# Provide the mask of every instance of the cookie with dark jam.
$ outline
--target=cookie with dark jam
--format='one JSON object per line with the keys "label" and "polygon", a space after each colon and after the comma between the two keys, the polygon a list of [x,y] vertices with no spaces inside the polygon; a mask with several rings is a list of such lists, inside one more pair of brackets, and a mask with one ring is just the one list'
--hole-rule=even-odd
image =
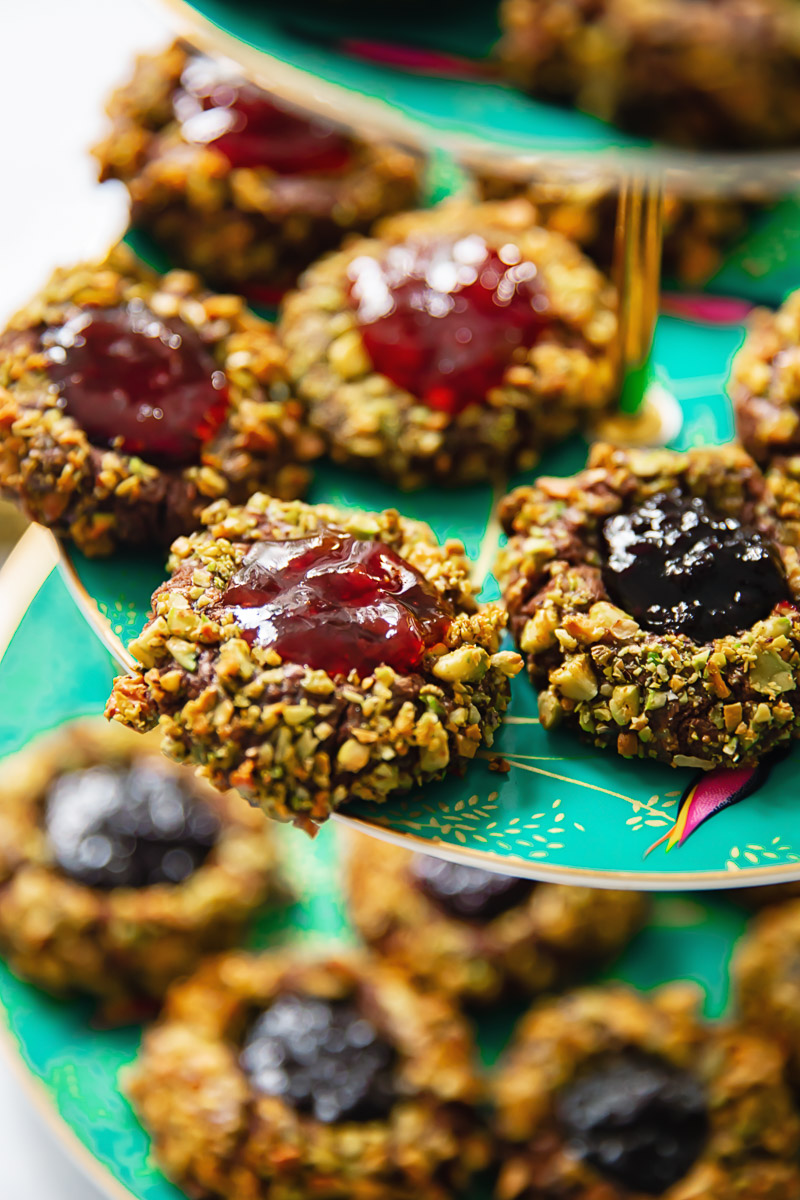
{"label": "cookie with dark jam", "polygon": [[15,973],[54,993],[87,993],[100,998],[109,1014],[130,1004],[160,998],[171,980],[193,969],[204,955],[236,944],[251,917],[265,905],[288,898],[280,876],[276,843],[265,818],[233,793],[220,795],[189,772],[166,761],[151,738],[140,738],[101,720],[73,721],[40,738],[2,764],[0,779],[3,801],[0,822],[0,951]]}
{"label": "cookie with dark jam", "polygon": [[727,1200],[760,1195],[791,1200],[800,1179],[796,1150],[800,1119],[786,1077],[786,1058],[778,1043],[738,1026],[705,1025],[698,1015],[698,992],[690,985],[676,984],[647,995],[616,985],[588,988],[536,1005],[519,1023],[492,1081],[502,1158],[497,1194],[508,1200],[647,1200],[650,1196],[673,1200],[697,1194]]}
{"label": "cookie with dark jam", "polygon": [[348,840],[345,875],[350,917],[373,952],[399,966],[425,989],[447,993],[470,1005],[486,1006],[508,995],[536,995],[564,985],[613,960],[638,930],[647,913],[647,898],[635,892],[585,889],[519,879],[404,849],[355,834]]}
{"label": "cookie with dark jam", "polygon": [[460,1193],[489,1161],[492,1136],[476,1109],[482,1090],[473,1062],[474,1047],[468,1023],[444,997],[417,991],[402,972],[363,955],[338,958],[274,953],[230,954],[210,961],[170,991],[160,1021],[145,1032],[140,1056],[126,1079],[128,1093],[153,1142],[154,1156],[167,1175],[198,1200],[236,1194],[282,1200],[314,1195],[333,1200],[364,1200],[379,1195],[387,1200],[441,1200]]}
{"label": "cookie with dark jam", "polygon": [[597,746],[612,746],[624,757],[653,757],[672,765],[697,768],[753,764],[772,749],[787,744],[800,730],[800,581],[796,529],[753,460],[735,445],[687,451],[629,450],[598,443],[591,449],[586,470],[570,478],[543,478],[510,494],[502,505],[501,518],[510,539],[496,566],[513,632],[539,693],[539,716],[545,728],[569,723]]}

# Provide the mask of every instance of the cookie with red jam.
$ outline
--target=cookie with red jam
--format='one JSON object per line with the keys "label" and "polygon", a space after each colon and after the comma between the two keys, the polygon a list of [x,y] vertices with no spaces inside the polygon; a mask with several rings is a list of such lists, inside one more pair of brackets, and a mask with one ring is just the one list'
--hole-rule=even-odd
{"label": "cookie with red jam", "polygon": [[279,326],[293,384],[308,407],[311,423],[325,438],[334,461],[375,471],[408,490],[432,482],[450,485],[486,480],[509,468],[532,466],[542,449],[608,409],[614,397],[613,345],[616,332],[615,292],[608,281],[567,239],[535,226],[535,212],[524,199],[476,206],[458,201],[388,219],[371,239],[357,240],[307,270],[298,289],[285,298]]}
{"label": "cookie with red jam", "polygon": [[[746,1021],[781,1040],[789,1054],[794,1085],[800,1085],[800,898],[790,892],[791,885],[786,885],[787,898],[781,903],[774,903],[755,916],[735,950],[732,963],[732,975],[739,1010]],[[766,888],[767,892],[777,892],[778,888]]]}
{"label": "cookie with red jam", "polygon": [[310,475],[306,463],[319,452],[319,439],[305,427],[303,409],[288,385],[284,355],[270,326],[249,312],[240,298],[203,292],[194,276],[180,270],[157,276],[120,244],[104,260],[57,271],[46,286],[0,333],[0,492],[17,502],[29,517],[72,539],[86,555],[106,555],[118,546],[167,547],[175,537],[196,527],[200,510],[222,496],[241,502],[258,489],[289,499],[304,493]]}
{"label": "cookie with red jam", "polygon": [[614,748],[625,757],[655,758],[672,766],[698,768],[755,763],[765,753],[797,736],[800,725],[800,571],[798,553],[753,460],[735,445],[679,453],[666,450],[627,450],[600,443],[591,448],[587,469],[569,478],[540,478],[534,486],[518,488],[503,501],[500,520],[510,537],[497,566],[512,631],[539,689],[539,717],[547,730],[562,722],[578,728],[594,745]]}
{"label": "cookie with red jam", "polygon": [[292,1200],[310,1195],[325,1200],[446,1200],[488,1162],[490,1145],[473,1107],[481,1094],[468,1026],[445,998],[416,992],[401,973],[357,957],[301,960],[284,953],[249,955],[239,953],[206,963],[195,976],[171,989],[160,1022],[145,1033],[140,1056],[124,1082],[137,1113],[153,1140],[153,1155],[166,1174],[198,1200],[234,1195],[259,1200]]}
{"label": "cookie with red jam", "polygon": [[[752,219],[769,207],[770,201],[758,185],[752,185],[745,194],[721,197],[709,195],[689,199],[668,191],[664,200],[663,269],[665,276],[687,287],[695,287],[706,283],[722,264],[725,254],[746,232]],[[539,175],[524,185],[503,176],[481,176],[477,182],[483,199],[494,200],[524,195],[535,208],[537,223],[572,240],[605,272],[611,272],[619,196],[613,183],[594,173],[588,177],[562,182],[551,176]]]}
{"label": "cookie with red jam", "polygon": [[444,992],[471,1004],[487,1005],[510,994],[533,995],[554,990],[608,962],[623,949],[643,922],[647,907],[644,896],[632,891],[592,890],[524,880],[406,850],[356,834],[347,844],[346,880],[351,920],[373,951],[401,968],[424,989]]}
{"label": "cookie with red jam", "polygon": [[483,743],[489,744],[509,701],[509,679],[522,668],[518,654],[498,648],[507,617],[499,605],[477,606],[462,543],[451,540],[440,546],[427,525],[401,517],[396,511],[368,514],[280,501],[256,494],[243,508],[220,501],[203,512],[201,530],[174,543],[169,564],[171,578],[154,594],[150,621],[130,649],[140,669],[116,680],[106,714],[141,731],[160,724],[165,752],[179,761],[193,761],[217,787],[234,787],[273,817],[312,829],[350,798],[379,802],[466,764]]}
{"label": "cookie with red jam", "polygon": [[157,739],[143,739],[98,718],[71,722],[36,740],[0,765],[0,952],[15,973],[54,994],[88,993],[110,1002],[160,998],[170,981],[193,970],[203,955],[236,945],[251,917],[265,905],[285,898],[273,828],[235,793],[220,794],[186,770],[169,763],[159,752]]}
{"label": "cookie with red jam", "polygon": [[791,0],[568,0],[503,0],[499,11],[502,35],[497,52],[508,79],[537,96],[575,105],[578,109],[647,137],[689,147],[756,149],[796,146],[800,140],[800,12]]}
{"label": "cookie with red jam", "polygon": [[705,1026],[697,1019],[697,992],[687,985],[674,985],[647,996],[619,986],[588,988],[533,1008],[521,1021],[493,1082],[498,1132],[506,1145],[496,1195],[499,1200],[638,1200],[656,1196],[669,1200],[709,1197],[719,1200],[793,1200],[800,1187],[800,1171],[796,1157],[800,1120],[785,1078],[785,1057],[776,1043],[737,1027]]}
{"label": "cookie with red jam", "polygon": [[421,161],[391,145],[367,143],[315,118],[306,117],[245,79],[230,60],[205,57],[178,43],[159,54],[140,57],[130,82],[114,93],[107,107],[112,125],[109,135],[95,150],[103,180],[122,180],[130,195],[132,223],[149,231],[177,264],[199,272],[211,285],[245,294],[252,301],[272,304],[308,263],[339,244],[346,233],[367,231],[377,218],[415,205],[420,193]]}

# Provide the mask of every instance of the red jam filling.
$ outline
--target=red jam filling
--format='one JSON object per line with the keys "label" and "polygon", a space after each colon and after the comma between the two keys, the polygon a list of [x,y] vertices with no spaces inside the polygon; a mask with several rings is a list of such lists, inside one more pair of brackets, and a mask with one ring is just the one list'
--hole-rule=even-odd
{"label": "red jam filling", "polygon": [[364,255],[351,262],[349,296],[356,310],[363,342],[374,368],[432,408],[454,415],[471,405],[485,400],[487,392],[501,383],[505,371],[518,348],[532,346],[553,318],[534,263],[521,260],[520,252],[512,243],[495,252],[476,234],[457,239],[416,240],[392,246],[382,260]]}
{"label": "red jam filling", "polygon": [[174,98],[174,110],[186,142],[211,145],[223,154],[234,168],[267,168],[281,175],[336,172],[345,168],[352,157],[349,141],[332,127],[308,119],[286,109],[260,89],[242,80],[223,62],[196,56],[188,63],[181,78],[181,87]]}
{"label": "red jam filling", "polygon": [[325,528],[310,536],[284,541],[266,541],[255,545],[230,580],[220,604],[232,614],[250,643],[270,648],[287,661],[325,671],[332,675],[345,675],[355,668],[362,677],[383,663],[406,675],[419,665],[426,649],[442,640],[452,616],[442,599],[419,573],[382,542],[356,539],[335,529]]}
{"label": "red jam filling", "polygon": [[218,430],[227,411],[228,397],[224,372],[220,371],[196,332],[179,319],[161,320],[138,301],[131,301],[127,306],[111,309],[86,309],[62,326],[47,330],[41,339],[47,355],[49,375],[60,395],[59,404],[76,420],[94,445],[119,449],[154,463],[177,466],[197,461],[202,447]]}

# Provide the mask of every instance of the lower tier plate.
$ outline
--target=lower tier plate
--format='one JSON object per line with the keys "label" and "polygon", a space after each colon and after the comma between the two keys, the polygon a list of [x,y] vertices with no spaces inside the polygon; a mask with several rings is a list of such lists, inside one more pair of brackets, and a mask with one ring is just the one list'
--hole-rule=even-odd
{"label": "lower tier plate", "polygon": [[[150,1159],[148,1141],[119,1087],[119,1072],[135,1057],[141,1030],[135,1027],[106,1031],[93,1026],[88,1005],[56,1001],[20,981],[0,964],[0,1001],[5,1017],[0,1034],[24,1082],[58,1139],[108,1196],[118,1200],[179,1200],[181,1193],[164,1178]],[[102,708],[112,673],[111,659],[75,609],[57,572],[49,575],[26,612],[0,663],[0,754],[10,753],[41,731],[71,717],[95,713]],[[731,949],[743,926],[745,911],[725,896],[656,896],[651,921],[607,975],[646,989],[674,979],[694,979],[703,986],[709,1017],[722,1015],[728,1002],[727,967]],[[253,945],[352,943],[337,871],[343,829],[330,823],[314,842],[290,827],[279,830],[298,900],[292,907],[260,920],[250,939]],[[489,1065],[501,1049],[517,1011],[504,1007],[480,1022],[479,1039],[482,1060]],[[555,829],[562,806],[572,825],[571,804],[557,804],[567,793],[546,776],[536,776],[534,789]],[[14,562],[0,579],[5,596],[15,592]],[[567,844],[591,839],[571,833],[558,835]],[[488,784],[478,771],[469,786],[477,790]],[[437,803],[434,789],[426,803],[433,813]],[[604,797],[616,806],[628,803]],[[570,769],[566,760],[558,772]]]}

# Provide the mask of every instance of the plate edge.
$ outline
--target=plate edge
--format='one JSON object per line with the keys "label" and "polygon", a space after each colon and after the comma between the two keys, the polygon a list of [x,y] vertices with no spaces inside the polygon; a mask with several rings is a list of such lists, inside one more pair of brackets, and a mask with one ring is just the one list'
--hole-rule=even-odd
{"label": "plate edge", "polygon": [[38,1117],[49,1130],[55,1142],[80,1174],[87,1179],[104,1195],[112,1200],[142,1200],[114,1177],[109,1168],[95,1156],[61,1115],[45,1082],[28,1067],[8,1021],[8,1008],[0,1002],[3,1016],[0,1026],[0,1054],[8,1066],[15,1080]]}

